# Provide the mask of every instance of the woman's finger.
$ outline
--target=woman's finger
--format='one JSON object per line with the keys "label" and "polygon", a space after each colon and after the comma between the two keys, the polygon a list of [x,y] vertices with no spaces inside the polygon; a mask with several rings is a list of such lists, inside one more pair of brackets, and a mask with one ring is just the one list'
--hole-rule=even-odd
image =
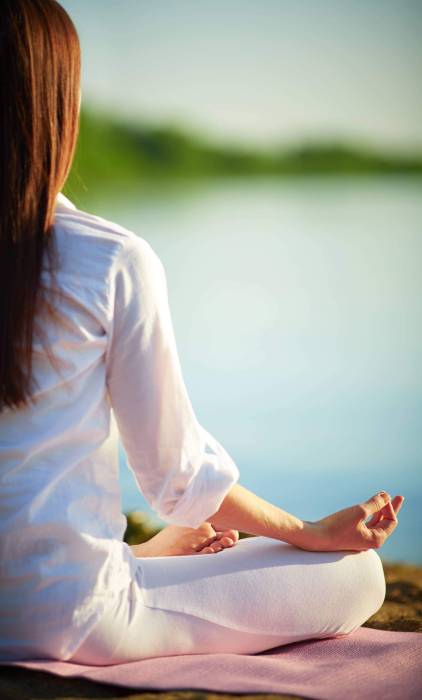
{"label": "woman's finger", "polygon": [[361,508],[363,516],[366,518],[375,514],[383,508],[391,499],[388,493],[383,491],[376,494],[365,502],[361,504],[360,508]]}
{"label": "woman's finger", "polygon": [[380,535],[385,538],[392,534],[398,524],[398,520],[393,520],[385,518],[379,522],[377,526],[373,528],[369,528],[370,532],[375,536]]}
{"label": "woman's finger", "polygon": [[381,509],[381,510],[375,513],[366,524],[367,527],[374,527],[380,521],[382,517],[383,509]]}
{"label": "woman's finger", "polygon": [[396,513],[394,509],[391,501],[390,500],[383,510],[383,516],[394,521],[397,521]]}
{"label": "woman's finger", "polygon": [[402,506],[404,501],[404,497],[400,495],[396,495],[393,499],[392,501],[392,505],[394,510],[396,514],[397,515],[400,510]]}

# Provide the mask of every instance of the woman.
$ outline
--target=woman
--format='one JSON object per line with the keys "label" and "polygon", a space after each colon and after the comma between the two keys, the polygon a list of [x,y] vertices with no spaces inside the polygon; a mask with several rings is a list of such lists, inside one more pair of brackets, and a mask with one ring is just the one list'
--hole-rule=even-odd
{"label": "woman", "polygon": [[[60,193],[70,169],[77,138],[80,101],[80,51],[76,29],[56,0],[3,0],[1,8],[0,59],[1,178],[0,227],[0,463],[0,557],[0,659],[53,658],[85,663],[107,664],[169,654],[221,652],[252,653],[297,640],[349,634],[381,606],[386,592],[382,566],[376,551],[395,528],[403,498],[382,493],[314,523],[300,520],[240,486],[238,468],[222,446],[198,423],[183,382],[168,303],[165,270],[149,243],[118,225],[77,209]],[[140,488],[158,514],[171,524],[147,543],[130,547],[122,541],[126,521],[120,512],[116,439],[118,430]],[[239,529],[257,536],[238,540]]]}

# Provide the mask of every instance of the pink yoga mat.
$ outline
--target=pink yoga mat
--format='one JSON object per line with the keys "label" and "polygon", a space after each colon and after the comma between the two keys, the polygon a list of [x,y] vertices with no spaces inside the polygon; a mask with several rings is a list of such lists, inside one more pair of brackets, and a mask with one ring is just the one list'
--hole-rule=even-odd
{"label": "pink yoga mat", "polygon": [[381,631],[361,627],[349,636],[341,638],[306,641],[279,647],[256,655],[219,654],[174,656],[158,658],[105,667],[76,665],[68,662],[40,661],[14,662],[15,665],[68,677],[78,677],[135,689],[196,689],[236,693],[276,693],[293,694],[321,700],[378,700],[422,700],[422,635],[415,633]]}

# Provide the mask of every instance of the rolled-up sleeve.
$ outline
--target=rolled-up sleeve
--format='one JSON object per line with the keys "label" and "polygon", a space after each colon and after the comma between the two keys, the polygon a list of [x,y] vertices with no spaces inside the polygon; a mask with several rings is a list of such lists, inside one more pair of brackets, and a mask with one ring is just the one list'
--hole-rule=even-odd
{"label": "rolled-up sleeve", "polygon": [[109,339],[106,360],[106,377],[111,406],[115,415],[121,439],[131,468],[141,491],[156,513],[165,521],[195,528],[216,512],[230,489],[239,478],[239,469],[224,448],[197,420],[182,375],[168,299],[166,275],[162,262],[148,242],[134,235],[126,240],[116,259],[110,286],[111,292]]}

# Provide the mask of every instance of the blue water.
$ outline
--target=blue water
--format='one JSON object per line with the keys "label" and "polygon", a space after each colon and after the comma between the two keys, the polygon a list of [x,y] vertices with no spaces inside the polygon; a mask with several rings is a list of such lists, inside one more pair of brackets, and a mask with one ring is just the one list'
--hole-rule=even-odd
{"label": "blue water", "polygon": [[[421,468],[422,464],[422,181],[399,179],[333,179],[284,181],[268,179],[218,182],[194,188],[143,190],[97,202],[92,211],[129,227],[148,240],[160,256],[166,268],[172,314],[184,377],[198,419],[226,448],[238,464],[243,485],[300,517],[314,519],[367,498],[380,489],[405,495],[399,526],[380,552],[384,559],[422,562]],[[122,508],[150,510],[137,490],[122,455]]]}

